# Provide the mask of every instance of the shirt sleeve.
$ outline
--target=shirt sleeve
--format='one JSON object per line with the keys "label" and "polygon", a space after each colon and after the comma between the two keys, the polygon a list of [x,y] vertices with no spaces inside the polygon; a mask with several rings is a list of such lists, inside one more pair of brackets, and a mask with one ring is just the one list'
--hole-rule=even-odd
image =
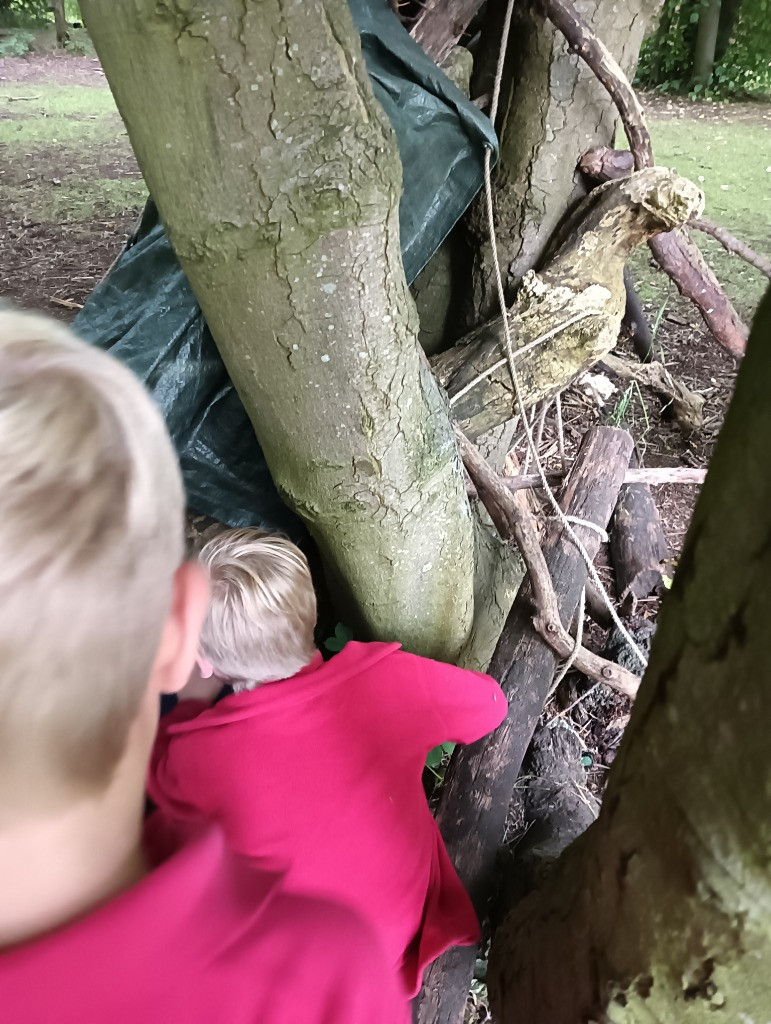
{"label": "shirt sleeve", "polygon": [[490,733],[501,724],[508,710],[507,700],[499,684],[491,676],[399,651],[402,669],[408,676],[407,682],[416,699],[422,703],[427,726],[426,741],[430,748],[444,742],[471,743]]}
{"label": "shirt sleeve", "polygon": [[200,759],[188,757],[188,744],[185,737],[175,736],[173,730],[174,725],[193,719],[211,706],[204,701],[180,701],[171,712],[161,718],[151,755],[147,779],[147,791],[150,798],[157,807],[176,817],[189,821],[198,821],[204,817],[202,810],[191,800],[191,794],[201,791],[197,767]]}

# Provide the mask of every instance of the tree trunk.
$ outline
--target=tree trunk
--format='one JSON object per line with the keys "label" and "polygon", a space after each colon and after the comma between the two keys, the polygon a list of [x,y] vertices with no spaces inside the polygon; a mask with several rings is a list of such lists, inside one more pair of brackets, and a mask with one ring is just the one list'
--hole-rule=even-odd
{"label": "tree trunk", "polygon": [[720,15],[715,48],[715,63],[719,63],[728,50],[738,14],[743,0],[723,0],[720,7]]}
{"label": "tree trunk", "polygon": [[53,11],[54,16],[57,44],[62,47],[68,40],[69,36],[64,7],[64,0],[49,0],[49,8]]}
{"label": "tree trunk", "polygon": [[721,12],[721,0],[708,0],[701,6],[694,55],[694,83],[706,88],[710,83],[714,67],[716,48]]}
{"label": "tree trunk", "polygon": [[400,164],[393,132],[371,91],[346,0],[263,1],[221,0],[217,5],[169,0],[130,0],[116,5],[84,0],[81,6],[145,178],[231,376],[249,414],[277,486],[288,504],[305,519],[326,560],[334,597],[365,635],[398,639],[411,649],[445,659],[454,659],[469,633],[473,614],[474,548],[472,517],[444,402],[417,345],[417,317],[404,278],[399,243]]}
{"label": "tree trunk", "polygon": [[[501,100],[501,155],[495,174],[495,217],[501,263],[509,300],[525,271],[538,266],[548,242],[566,212],[586,193],[576,164],[581,155],[594,146],[612,144],[618,116],[605,90],[579,57],[571,53],[563,37],[550,23],[535,0],[524,0],[515,4]],[[660,0],[627,0],[623,5],[610,0],[586,0],[580,11],[628,74],[633,70],[648,21],[660,6]],[[484,210],[479,202],[470,220],[476,256],[470,323],[478,323],[498,310]],[[495,56],[500,45],[499,12],[492,6],[483,41]],[[489,90],[489,77],[475,82],[476,94]]]}
{"label": "tree trunk", "polygon": [[771,293],[760,308],[733,399],[691,525],[673,589],[664,604],[648,670],[610,779],[600,818],[558,862],[547,883],[520,903],[495,938],[488,977],[496,1022],[538,1024],[577,1024],[588,1021],[662,1022],[768,1021],[771,989],[767,965],[771,956],[771,883],[769,879],[771,784],[768,618],[771,596],[771,477],[766,441],[771,431]]}

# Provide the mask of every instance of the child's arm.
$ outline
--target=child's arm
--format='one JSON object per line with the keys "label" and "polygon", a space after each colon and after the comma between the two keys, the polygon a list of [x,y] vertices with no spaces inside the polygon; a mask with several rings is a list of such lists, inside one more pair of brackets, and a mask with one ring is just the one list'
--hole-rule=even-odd
{"label": "child's arm", "polygon": [[443,742],[471,743],[491,732],[501,724],[508,710],[506,698],[497,682],[491,676],[402,652],[397,657],[410,660],[403,665],[410,677],[410,686],[418,689],[418,699],[422,698],[425,703],[431,736],[429,741],[436,745]]}

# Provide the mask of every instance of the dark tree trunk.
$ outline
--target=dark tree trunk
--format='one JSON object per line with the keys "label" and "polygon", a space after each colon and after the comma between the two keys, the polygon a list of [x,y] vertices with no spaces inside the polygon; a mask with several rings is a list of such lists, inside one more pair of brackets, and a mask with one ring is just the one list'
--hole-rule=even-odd
{"label": "dark tree trunk", "polygon": [[69,36],[64,7],[64,0],[49,0],[49,7],[52,11],[54,16],[57,44],[62,47],[68,41]]}

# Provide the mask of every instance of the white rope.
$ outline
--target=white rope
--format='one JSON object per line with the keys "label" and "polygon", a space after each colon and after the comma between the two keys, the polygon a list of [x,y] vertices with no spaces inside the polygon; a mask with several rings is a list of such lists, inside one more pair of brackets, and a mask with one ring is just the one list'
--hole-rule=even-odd
{"label": "white rope", "polygon": [[[519,409],[522,416],[528,446],[548,500],[567,535],[576,547],[586,566],[589,575],[602,596],[612,620],[643,668],[647,667],[645,656],[621,621],[601,581],[588,552],[570,524],[569,520],[560,507],[550,487],[536,448],[530,424],[527,418],[515,361],[497,246],[491,179],[491,150],[486,146],[484,157],[485,200],[492,257],[499,303],[503,321],[505,351]],[[490,110],[490,120],[495,124],[506,51],[512,16],[514,0],[508,0]]]}

